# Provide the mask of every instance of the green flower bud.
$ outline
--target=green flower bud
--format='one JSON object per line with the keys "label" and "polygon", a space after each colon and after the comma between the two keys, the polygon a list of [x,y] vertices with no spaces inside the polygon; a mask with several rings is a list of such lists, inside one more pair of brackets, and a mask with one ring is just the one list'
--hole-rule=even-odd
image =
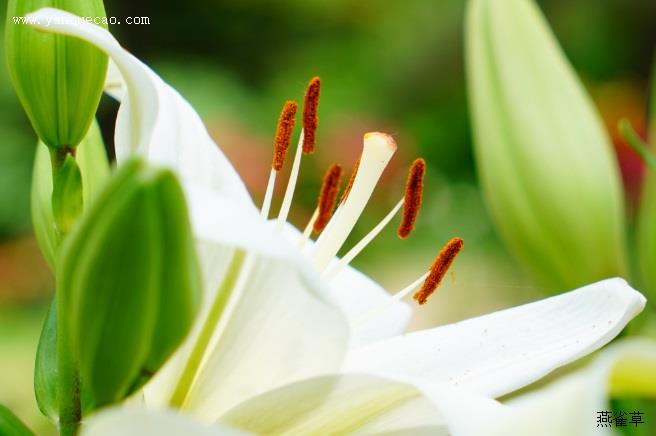
{"label": "green flower bud", "polygon": [[609,138],[592,103],[536,5],[531,0],[470,0],[466,30],[466,61],[477,165],[484,193],[498,230],[512,252],[543,281],[559,288],[570,288],[611,276],[623,276],[626,272],[623,193],[619,171]]}
{"label": "green flower bud", "polygon": [[[31,203],[32,203],[32,216],[34,231],[42,253],[50,266],[54,269],[57,249],[60,239],[53,212],[53,183],[51,159],[51,153],[44,143],[38,143],[33,171]],[[89,205],[97,195],[109,176],[109,165],[102,137],[97,124],[93,123],[76,154],[76,162],[81,174],[83,205]]]}
{"label": "green flower bud", "polygon": [[[637,218],[636,243],[638,267],[645,291],[649,293],[652,297],[656,297],[656,168],[652,166],[647,166],[647,174],[643,186]],[[653,148],[656,144],[656,58],[655,58],[652,71],[650,104],[649,105],[648,141],[652,146],[651,150],[645,152],[655,156]]]}
{"label": "green flower bud", "polygon": [[12,412],[4,406],[0,405],[0,435],[7,436],[32,436],[34,435]]}
{"label": "green flower bud", "polygon": [[65,240],[57,270],[59,331],[68,335],[72,356],[78,361],[82,384],[90,391],[95,408],[118,401],[137,388],[156,372],[186,336],[196,315],[200,293],[200,275],[183,193],[172,171],[150,169],[142,161],[131,161],[120,168],[70,235]]}
{"label": "green flower bud", "polygon": [[28,14],[43,7],[56,7],[83,17],[106,17],[102,0],[9,0],[7,13],[6,42],[7,62],[14,87],[35,130],[43,142],[51,148],[71,148],[77,146],[83,139],[94,117],[101,95],[106,74],[108,60],[106,55],[86,42],[66,36],[37,31],[20,20]]}
{"label": "green flower bud", "polygon": [[57,173],[54,178],[53,183],[52,208],[57,230],[63,234],[68,234],[81,214],[83,205],[82,196],[82,179],[80,169],[72,155],[67,154]]}

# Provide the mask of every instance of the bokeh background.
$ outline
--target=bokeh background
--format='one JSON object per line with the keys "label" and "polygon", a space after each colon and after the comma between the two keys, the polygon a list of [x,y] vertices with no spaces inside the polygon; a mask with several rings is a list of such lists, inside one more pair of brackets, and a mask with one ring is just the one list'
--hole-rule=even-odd
{"label": "bokeh background", "polygon": [[[354,262],[392,292],[414,279],[429,265],[440,246],[455,234],[464,238],[467,245],[448,280],[428,306],[418,311],[413,327],[438,325],[538,298],[552,290],[531,281],[511,259],[495,235],[478,188],[472,156],[463,63],[464,0],[275,0],[188,0],[183,2],[164,0],[106,0],[107,13],[122,21],[129,16],[149,17],[150,25],[116,25],[110,29],[127,48],[151,66],[193,103],[258,200],[263,196],[270,164],[272,140],[281,105],[287,98],[301,101],[307,80],[318,74],[323,81],[317,154],[305,160],[290,220],[303,227],[314,209],[323,171],[333,162],[341,163],[349,173],[360,150],[362,133],[376,129],[394,134],[400,149],[357,227],[355,237],[365,234],[402,196],[407,167],[416,156],[426,157],[428,168],[424,206],[414,236],[405,242],[397,239],[392,225]],[[40,255],[31,232],[29,205],[30,179],[35,137],[8,80],[3,48],[0,48],[0,281],[0,402],[15,410],[41,434],[50,431],[36,410],[32,389],[32,367],[40,326],[53,291],[52,277]],[[595,100],[615,141],[630,199],[636,198],[643,169],[638,159],[617,136],[615,124],[624,115],[643,131],[648,79],[656,37],[656,2],[649,0],[538,0],[567,54]],[[116,103],[104,97],[98,114],[110,154]],[[280,182],[273,212],[280,203],[284,184]],[[1,24],[5,21],[6,0],[0,0]]]}

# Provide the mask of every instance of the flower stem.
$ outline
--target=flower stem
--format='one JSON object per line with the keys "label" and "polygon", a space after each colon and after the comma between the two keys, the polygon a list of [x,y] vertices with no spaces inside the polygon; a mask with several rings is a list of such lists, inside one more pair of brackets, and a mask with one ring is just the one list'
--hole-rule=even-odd
{"label": "flower stem", "polygon": [[220,320],[228,304],[230,297],[241,272],[245,257],[245,252],[241,250],[237,250],[234,255],[212,305],[190,354],[170,401],[170,406],[178,409],[182,407],[190,391],[213,335]]}
{"label": "flower stem", "polygon": [[61,436],[75,436],[77,433],[81,418],[80,380],[77,362],[71,350],[70,337],[67,333],[67,328],[66,323],[67,315],[64,311],[65,304],[63,300],[64,294],[61,289],[58,289],[57,296],[57,345],[58,393],[60,433]]}

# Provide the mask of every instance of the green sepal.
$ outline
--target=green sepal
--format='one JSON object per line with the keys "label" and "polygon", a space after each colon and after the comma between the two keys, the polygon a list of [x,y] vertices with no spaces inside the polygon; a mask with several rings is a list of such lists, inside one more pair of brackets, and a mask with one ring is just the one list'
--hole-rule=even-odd
{"label": "green sepal", "polygon": [[[36,152],[33,173],[31,200],[32,218],[35,235],[43,255],[50,267],[54,270],[57,250],[60,243],[52,208],[52,200],[53,186],[51,156],[49,150],[43,143],[38,143]],[[99,126],[94,122],[82,143],[76,151],[76,161],[80,171],[82,180],[82,194],[83,202],[86,206],[94,199],[110,175],[110,168]]]}
{"label": "green sepal", "polygon": [[193,240],[183,193],[174,175],[170,171],[149,169],[143,162],[137,160],[123,164],[64,243],[57,271],[60,313],[64,313],[66,322],[62,324],[69,335],[75,357],[78,361],[82,383],[87,387],[93,399],[94,407],[99,407],[119,401],[146,382],[161,366],[182,341],[190,329],[197,310],[200,292],[199,269],[193,248]]}
{"label": "green sepal", "polygon": [[0,405],[0,435],[5,436],[32,436],[35,434],[27,428],[11,411],[4,406]]}
{"label": "green sepal", "polygon": [[52,7],[65,10],[81,17],[106,18],[103,0],[10,0],[8,4],[5,42],[7,61],[11,78],[19,98],[34,128],[41,140],[51,148],[76,147],[82,140],[89,128],[95,114],[102,92],[109,59],[106,54],[84,41],[66,36],[39,31],[24,23],[14,23],[13,17],[22,17],[43,7]]}

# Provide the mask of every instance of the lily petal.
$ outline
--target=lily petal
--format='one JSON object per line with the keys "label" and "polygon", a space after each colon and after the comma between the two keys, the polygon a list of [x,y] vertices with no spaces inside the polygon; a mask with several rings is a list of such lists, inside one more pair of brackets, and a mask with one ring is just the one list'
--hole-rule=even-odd
{"label": "lily petal", "polygon": [[356,349],[384,339],[391,338],[405,332],[412,316],[412,309],[407,303],[393,299],[389,293],[368,276],[354,268],[347,266],[331,280],[330,285],[333,294],[349,321],[352,333],[349,349]]}
{"label": "lily petal", "polygon": [[134,152],[143,153],[151,162],[169,166],[176,172],[183,182],[192,182],[240,200],[252,206],[252,201],[243,183],[230,163],[210,137],[201,119],[189,104],[172,88],[164,82],[148,67],[124,49],[120,45],[108,31],[100,27],[79,19],[74,15],[64,11],[50,8],[43,8],[29,15],[29,23],[41,30],[73,36],[89,42],[108,54],[121,74],[126,90],[123,94],[116,125],[115,140],[117,158],[119,163]]}
{"label": "lily petal", "polygon": [[242,431],[219,425],[209,427],[173,411],[157,412],[141,408],[113,408],[95,415],[85,422],[82,427],[82,436],[114,436],[118,434],[125,436],[140,436],[147,435],[170,436],[239,436],[249,434]]}
{"label": "lily petal", "polygon": [[486,416],[504,411],[505,407],[493,400],[464,391],[437,385],[430,386],[428,396],[412,384],[364,374],[348,374],[344,375],[329,375],[310,379],[286,386],[251,399],[234,408],[220,418],[221,423],[258,434],[304,435],[309,434],[351,434],[358,435],[391,432],[407,432],[409,428],[421,427],[434,429],[436,435],[447,434],[462,435],[467,434],[466,422],[480,413]]}
{"label": "lily petal", "polygon": [[[614,390],[612,381],[622,376],[622,372],[628,369],[630,377],[635,380],[630,385],[641,390],[643,382],[652,387],[648,394],[652,399],[656,393],[656,341],[644,339],[633,339],[619,342],[609,347],[599,354],[591,363],[532,392],[520,395],[508,401],[510,413],[500,419],[484,420],[476,419],[480,432],[490,436],[516,434],[578,436],[608,434],[615,434],[612,428],[596,426],[597,412],[610,410],[608,403],[610,391]],[[635,367],[642,367],[642,371],[635,372]],[[547,415],[550,419],[542,419]],[[627,422],[631,423],[628,415]]]}
{"label": "lily petal", "polygon": [[126,87],[122,76],[115,63],[111,59],[108,63],[107,75],[105,80],[104,91],[106,93],[121,103]]}
{"label": "lily petal", "polygon": [[529,384],[557,368],[575,360],[599,348],[616,336],[629,321],[643,309],[646,299],[621,279],[608,279],[561,295],[450,325],[412,333],[377,343],[349,353],[344,370],[400,376],[448,383],[454,386],[466,387],[482,394],[497,397]]}

